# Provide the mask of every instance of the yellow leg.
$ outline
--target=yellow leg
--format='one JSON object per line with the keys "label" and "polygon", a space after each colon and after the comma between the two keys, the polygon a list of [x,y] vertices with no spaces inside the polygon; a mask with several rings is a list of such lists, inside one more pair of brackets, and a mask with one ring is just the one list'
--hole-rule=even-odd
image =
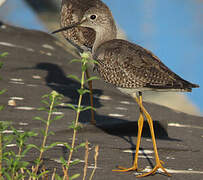
{"label": "yellow leg", "polygon": [[143,106],[142,102],[141,104],[140,101],[136,98],[135,98],[138,104],[142,110],[147,119],[149,125],[152,138],[152,139],[154,150],[156,162],[156,165],[155,166],[150,172],[142,174],[143,175],[139,175],[136,177],[142,177],[150,175],[156,173],[156,171],[160,168],[162,169],[167,176],[171,176],[165,169],[162,165],[165,163],[159,159],[156,143],[154,131],[152,118],[151,117],[144,107]]}
{"label": "yellow leg", "polygon": [[[144,118],[142,109],[140,107],[140,114],[138,122],[138,134],[137,139],[136,150],[134,162],[132,167],[128,168],[126,168],[119,166],[118,168],[120,169],[116,170],[112,170],[115,171],[120,172],[124,172],[136,170],[136,171],[140,170],[138,168],[138,156],[140,144],[142,131],[143,127]],[[136,97],[138,101],[142,104],[142,96],[139,96],[139,99]]]}
{"label": "yellow leg", "polygon": [[[89,96],[90,94],[90,99],[91,107],[94,107],[93,100],[93,94],[92,85],[92,81],[88,81],[88,83],[90,92]],[[94,116],[94,111],[95,110],[91,109],[91,122],[90,120],[91,124],[97,125],[96,124],[96,122]],[[89,73],[87,68],[86,70],[86,74],[87,80],[89,77]]]}

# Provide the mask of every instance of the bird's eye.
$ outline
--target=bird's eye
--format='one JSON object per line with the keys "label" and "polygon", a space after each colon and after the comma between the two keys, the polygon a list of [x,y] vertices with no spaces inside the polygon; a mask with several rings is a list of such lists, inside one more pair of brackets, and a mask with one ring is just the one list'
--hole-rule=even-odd
{"label": "bird's eye", "polygon": [[95,20],[97,16],[95,15],[91,15],[90,18],[91,20]]}

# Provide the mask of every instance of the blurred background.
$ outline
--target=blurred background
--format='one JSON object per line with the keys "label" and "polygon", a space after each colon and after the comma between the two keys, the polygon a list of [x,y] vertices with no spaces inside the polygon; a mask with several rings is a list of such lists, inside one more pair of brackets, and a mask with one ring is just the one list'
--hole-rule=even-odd
{"label": "blurred background", "polygon": [[[151,93],[146,95],[147,101],[155,102],[178,110],[197,115],[203,115],[203,95],[202,91],[203,83],[203,0],[131,0],[103,0],[110,8],[119,27],[125,35],[127,39],[144,47],[150,50],[154,53],[172,70],[187,80],[200,85],[200,88],[194,89],[192,93],[186,93],[186,95],[181,93]],[[49,32],[59,28],[59,13],[61,0],[7,0],[0,8],[0,20],[7,23],[26,28],[39,30]]]}

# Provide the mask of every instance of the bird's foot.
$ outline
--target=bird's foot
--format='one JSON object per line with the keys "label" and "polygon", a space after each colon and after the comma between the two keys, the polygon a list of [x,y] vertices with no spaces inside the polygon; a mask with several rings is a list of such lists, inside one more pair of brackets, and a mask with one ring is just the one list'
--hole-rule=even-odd
{"label": "bird's foot", "polygon": [[155,174],[159,168],[162,169],[165,174],[170,177],[171,176],[166,170],[163,166],[164,162],[160,160],[156,163],[156,166],[150,171],[146,173],[140,174],[142,175],[138,175],[135,177],[143,177]]}
{"label": "bird's foot", "polygon": [[137,165],[135,165],[129,168],[127,168],[120,166],[117,167],[119,168],[111,171],[121,172],[124,172],[135,171],[139,172],[143,170],[144,169],[138,169]]}

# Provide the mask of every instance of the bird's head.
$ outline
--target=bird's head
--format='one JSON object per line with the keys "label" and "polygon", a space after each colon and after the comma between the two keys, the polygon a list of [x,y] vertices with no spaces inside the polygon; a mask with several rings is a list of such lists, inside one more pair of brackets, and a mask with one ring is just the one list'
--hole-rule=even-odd
{"label": "bird's head", "polygon": [[83,27],[87,27],[93,29],[98,33],[102,31],[110,30],[111,31],[115,31],[116,33],[116,26],[112,15],[110,10],[105,7],[100,8],[96,8],[94,7],[89,9],[84,13],[84,14],[80,21],[74,24],[72,24],[68,26],[64,27],[53,32],[52,32],[53,34],[56,33],[70,29],[74,27],[79,27],[79,26]]}

